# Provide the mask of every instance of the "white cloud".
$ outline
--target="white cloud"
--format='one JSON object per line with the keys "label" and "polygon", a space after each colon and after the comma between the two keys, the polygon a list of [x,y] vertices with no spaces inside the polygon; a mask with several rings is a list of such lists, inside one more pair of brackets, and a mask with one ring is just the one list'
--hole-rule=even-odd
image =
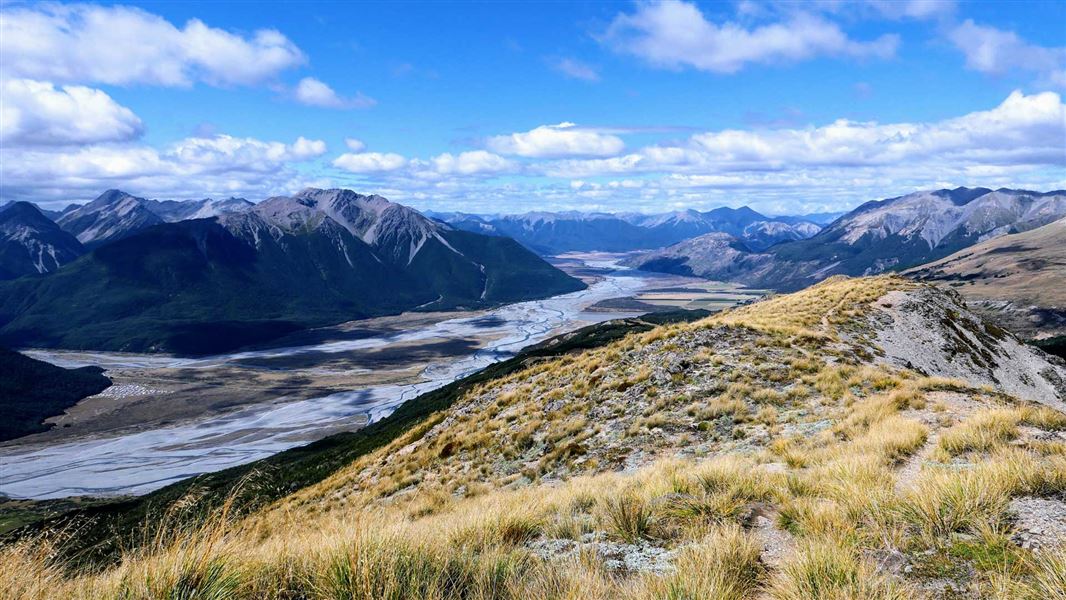
{"label": "white cloud", "polygon": [[385,177],[394,184],[405,184],[409,186],[440,185],[450,180],[472,176],[489,175],[517,169],[517,165],[511,161],[498,155],[482,150],[473,150],[456,154],[443,153],[428,159],[408,159],[397,153],[361,152],[357,151],[343,154],[335,159],[332,164],[336,167],[350,173],[363,174],[374,174]]}
{"label": "white cloud", "polygon": [[368,108],[376,105],[377,101],[359,92],[354,98],[342,98],[329,86],[323,82],[313,77],[305,77],[299,81],[294,91],[294,95],[297,100],[306,105],[337,109],[356,108]]}
{"label": "white cloud", "polygon": [[0,106],[0,140],[9,147],[18,146],[57,145],[126,141],[139,137],[143,130],[143,123],[131,110],[119,104],[101,90],[80,86],[64,86],[57,88],[52,83],[21,79],[0,80],[0,97],[4,98]]}
{"label": "white cloud", "polygon": [[597,82],[601,79],[598,71],[592,66],[575,59],[565,57],[552,61],[552,67],[557,71],[569,78],[581,80],[589,82]]}
{"label": "white cloud", "polygon": [[432,158],[430,162],[436,173],[443,175],[450,175],[454,174],[465,175],[496,173],[510,169],[514,167],[512,162],[498,155],[482,150],[463,152],[455,156],[450,153],[444,153]]}
{"label": "white cloud", "polygon": [[[668,206],[703,208],[742,203],[786,213],[789,206],[810,206],[812,210],[839,210],[866,201],[922,189],[957,185],[1041,189],[1066,188],[1066,154],[1061,143],[1066,137],[1066,107],[1058,93],[1026,94],[1014,91],[996,107],[938,121],[885,123],[840,119],[818,126],[720,130],[696,133],[681,141],[640,147],[623,154],[620,139],[610,154],[594,155],[565,144],[561,149],[535,138],[504,136],[491,140],[491,150],[523,157],[522,161],[485,151],[448,153],[425,159],[396,157],[389,169],[380,168],[386,155],[358,153],[360,164],[350,170],[361,175],[351,184],[386,192],[398,200],[416,200],[437,208],[489,212],[558,208],[587,208],[616,211]],[[555,133],[591,132],[601,135],[609,129],[584,130],[568,123],[543,128]]]}
{"label": "white cloud", "polygon": [[335,108],[344,108],[345,102],[336,93],[331,87],[317,79],[311,77],[307,77],[300,80],[295,89],[295,96],[300,102],[308,105]]}
{"label": "white cloud", "polygon": [[299,137],[292,145],[279,142],[266,142],[251,138],[239,138],[226,135],[218,135],[210,138],[187,138],[176,143],[170,149],[168,155],[181,164],[187,166],[193,165],[209,168],[219,164],[228,169],[238,168],[251,171],[261,171],[273,168],[279,164],[294,161],[302,161],[322,155],[326,150],[325,142]]}
{"label": "white cloud", "polygon": [[352,173],[373,173],[394,171],[407,166],[408,160],[399,154],[391,153],[365,152],[344,153],[332,162],[334,166]]}
{"label": "white cloud", "polygon": [[770,64],[801,61],[821,56],[839,56],[857,58],[888,58],[894,55],[899,43],[898,35],[887,34],[871,41],[854,41],[835,24],[817,16],[801,13],[792,14],[786,22],[768,24],[749,29],[739,23],[729,22],[717,24],[708,20],[696,5],[679,0],[667,0],[663,2],[639,4],[633,14],[617,14],[601,39],[616,51],[637,56],[655,66],[673,69],[687,67],[717,73],[736,73],[750,64]]}
{"label": "white cloud", "polygon": [[198,19],[191,19],[181,28],[154,14],[133,7],[42,3],[29,6],[6,7],[0,13],[0,66],[7,77],[21,77],[62,82],[84,82],[114,84],[147,84],[167,86],[187,86],[198,80],[213,85],[248,85],[270,80],[280,72],[306,62],[303,53],[277,30],[263,29],[246,36],[211,27]]}
{"label": "white cloud", "polygon": [[300,136],[290,147],[290,160],[304,160],[325,154],[327,148],[325,142],[321,140],[313,140]]}
{"label": "white cloud", "polygon": [[555,125],[547,125],[538,127],[530,131],[489,138],[486,144],[495,152],[535,158],[579,156],[608,156],[616,154],[624,149],[624,142],[616,136],[578,127],[572,123],[565,122]]}
{"label": "white cloud", "polygon": [[937,122],[882,124],[841,119],[820,127],[762,130],[727,130],[694,134],[687,143],[679,146],[649,146],[627,155],[604,159],[559,161],[542,166],[547,175],[574,178],[635,172],[747,172],[785,171],[824,167],[841,168],[940,164],[1001,166],[1020,165],[1066,165],[1066,154],[1061,143],[1066,137],[1066,107],[1057,93],[1047,92],[1028,96],[1016,91],[995,108]]}
{"label": "white cloud", "polygon": [[3,149],[0,154],[4,184],[2,196],[6,199],[25,198],[37,200],[83,198],[92,197],[108,188],[132,189],[165,197],[201,197],[205,195],[240,195],[257,198],[302,187],[303,178],[291,168],[292,164],[317,157],[326,151],[325,142],[300,137],[292,144],[223,135],[183,139],[161,150],[145,146],[122,144],[105,144],[74,149],[61,148]]}
{"label": "white cloud", "polygon": [[1058,86],[1066,86],[1066,47],[1050,48],[1029,44],[1012,31],[1004,31],[994,27],[978,25],[971,20],[967,20],[953,29],[949,35],[950,40],[966,56],[966,66],[970,69],[993,75],[1002,75],[1016,71],[1026,71],[1036,73],[1048,83]]}
{"label": "white cloud", "polygon": [[345,143],[349,150],[353,152],[361,152],[366,148],[366,144],[360,140],[355,138],[345,138]]}

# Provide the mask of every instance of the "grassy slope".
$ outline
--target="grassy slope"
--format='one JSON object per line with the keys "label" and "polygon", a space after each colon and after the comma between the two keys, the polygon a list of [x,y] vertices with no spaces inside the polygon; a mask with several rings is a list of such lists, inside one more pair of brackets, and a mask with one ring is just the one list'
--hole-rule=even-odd
{"label": "grassy slope", "polygon": [[42,424],[44,419],[59,414],[85,397],[98,393],[111,385],[110,380],[102,375],[102,370],[94,367],[75,369],[65,369],[34,359],[4,348],[0,348],[0,414],[3,418],[0,422],[0,441],[5,441],[33,433],[46,431],[49,427]]}
{"label": "grassy slope", "polygon": [[[92,505],[54,516],[34,505],[10,507],[5,517],[9,523],[29,526],[13,535],[22,536],[48,529],[63,528],[75,521],[82,523],[66,550],[71,554],[92,562],[113,558],[120,549],[135,545],[142,538],[141,528],[145,523],[157,522],[181,503],[184,515],[194,522],[230,500],[234,512],[248,513],[289,494],[323,480],[360,457],[387,445],[440,411],[447,409],[460,396],[475,385],[515,372],[531,361],[607,344],[630,333],[647,331],[657,324],[705,317],[707,311],[676,311],[594,325],[557,337],[525,350],[513,358],[498,363],[465,378],[404,403],[393,414],[358,431],[337,434],[310,444],[285,451],[263,460],[186,480],[131,500]],[[35,516],[48,517],[40,522],[27,524]]]}
{"label": "grassy slope", "polygon": [[[955,253],[947,257],[907,271],[909,276],[950,286],[972,303],[1009,302],[1013,305],[1009,311],[998,311],[998,316],[1007,322],[1010,329],[1028,337],[1052,333],[1066,338],[1066,221],[1062,220],[1025,232],[990,239]],[[991,316],[997,312],[985,311]]]}
{"label": "grassy slope", "polygon": [[[1019,495],[1053,499],[1066,493],[1066,448],[1040,432],[1066,431],[1066,415],[1003,394],[876,363],[865,316],[884,293],[917,285],[894,276],[856,280],[833,279],[802,292],[771,299],[693,323],[654,328],[586,351],[531,361],[465,388],[437,412],[392,441],[258,512],[236,520],[222,510],[206,528],[163,536],[103,574],[70,575],[46,559],[52,547],[38,539],[0,550],[1,582],[25,597],[187,597],[194,590],[221,598],[593,598],[774,598],[778,599],[1061,598],[1066,566],[1061,554],[1019,548],[1008,503]],[[660,574],[621,568],[608,557],[665,550],[676,569]]]}

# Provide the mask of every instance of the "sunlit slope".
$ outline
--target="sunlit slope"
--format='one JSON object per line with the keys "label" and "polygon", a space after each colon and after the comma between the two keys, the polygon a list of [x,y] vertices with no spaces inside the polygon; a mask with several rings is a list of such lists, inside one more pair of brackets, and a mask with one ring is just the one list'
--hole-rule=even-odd
{"label": "sunlit slope", "polygon": [[[389,448],[306,494],[334,498],[371,491],[382,497],[421,495],[434,488],[450,493],[467,485],[521,485],[537,480],[636,467],[661,456],[704,456],[727,451],[745,452],[765,446],[779,435],[808,431],[807,421],[825,422],[826,401],[843,398],[850,378],[884,372],[885,385],[919,375],[895,368],[893,362],[917,360],[917,356],[886,357],[876,342],[883,329],[875,321],[893,309],[875,303],[889,294],[933,294],[937,300],[945,296],[895,276],[855,280],[835,279],[804,291],[729,311],[697,323],[664,327],[601,349],[544,362],[484,386]],[[998,340],[954,310],[925,303],[930,309],[956,312],[951,325],[942,325],[938,316],[929,320],[944,329],[952,361],[966,366],[951,373],[977,386],[1014,379],[1005,367],[986,365],[985,353],[991,355],[1005,342],[1012,346],[997,357],[1009,368],[1035,352],[1008,339]],[[1020,366],[1032,376],[1033,386],[1016,388],[1022,395],[1058,405],[1055,388],[1039,372],[1046,363],[1037,358],[1039,367]]]}
{"label": "sunlit slope", "polygon": [[950,295],[896,276],[848,280],[837,277],[796,294],[779,296],[694,323],[660,327],[592,350],[536,361],[510,375],[481,384],[386,447],[359,459],[337,474],[239,522],[225,522],[136,556],[100,575],[72,580],[47,567],[29,545],[4,556],[7,584],[27,590],[26,596],[111,594],[132,589],[126,597],[166,597],[189,588],[189,581],[218,586],[222,597],[397,598],[837,598],[988,597],[1049,598],[1060,592],[1066,566],[1054,549],[1066,542],[1053,527],[1032,525],[1033,514],[1050,519],[1066,508],[1066,419],[1062,397],[1066,368],[973,316]]}
{"label": "sunlit slope", "polygon": [[1066,218],[1047,225],[1020,233],[990,239],[939,260],[908,271],[908,275],[949,286],[963,295],[972,307],[1009,325],[1012,330],[1034,338],[1066,335]]}

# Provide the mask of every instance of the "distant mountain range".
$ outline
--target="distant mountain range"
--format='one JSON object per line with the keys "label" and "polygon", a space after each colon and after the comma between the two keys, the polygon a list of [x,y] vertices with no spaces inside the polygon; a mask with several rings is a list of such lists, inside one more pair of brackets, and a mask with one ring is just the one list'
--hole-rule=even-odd
{"label": "distant mountain range", "polygon": [[865,204],[822,227],[815,222],[833,215],[769,218],[745,207],[645,215],[566,212],[487,216],[456,213],[427,216],[378,196],[364,196],[348,190],[306,190],[292,197],[274,197],[255,205],[245,200],[155,201],[111,190],[85,205],[66,208],[55,222],[30,203],[18,202],[0,208],[0,280],[0,319],[0,343],[57,347],[171,351],[185,353],[213,352],[261,341],[301,328],[403,311],[476,307],[553,295],[584,286],[534,255],[586,250],[619,251],[665,246],[629,257],[627,264],[641,269],[711,278],[785,291],[798,289],[835,274],[866,275],[929,263],[986,240],[1039,227],[1066,215],[1066,192],[958,188],[919,192]]}
{"label": "distant mountain range", "polygon": [[80,206],[71,206],[60,214],[56,222],[62,229],[74,235],[81,243],[90,246],[122,238],[153,225],[190,219],[215,217],[226,213],[247,211],[254,206],[251,202],[238,198],[219,200],[210,199],[178,201],[165,201],[149,200],[133,196],[119,190],[109,190],[92,201]]}
{"label": "distant mountain range", "polygon": [[463,213],[427,213],[432,217],[464,230],[493,235],[507,236],[543,255],[552,255],[572,251],[599,251],[622,252],[663,247],[705,234],[715,232],[727,233],[740,239],[751,249],[762,250],[777,243],[802,239],[812,236],[822,228],[817,222],[799,217],[767,217],[747,207],[736,209],[724,207],[705,212],[690,210],[658,214],[561,212],[534,212],[516,215],[478,215]]}
{"label": "distant mountain range", "polygon": [[73,204],[61,211],[46,210],[28,202],[9,202],[0,207],[0,280],[11,279],[25,275],[51,272],[81,256],[90,248],[131,235],[144,229],[159,224],[199,218],[208,218],[228,213],[246,211],[255,205],[241,198],[170,201],[146,200],[118,190],[109,190],[92,201],[82,205]]}
{"label": "distant mountain range", "polygon": [[[760,250],[750,246],[744,251],[743,240],[725,241],[719,237],[706,236],[632,257],[627,264],[643,269],[727,280],[785,291],[798,289],[835,274],[866,275],[918,265],[941,258],[981,241],[1010,233],[1029,230],[1066,216],[1066,191],[1036,192],[1021,190],[960,187],[952,190],[923,191],[885,200],[869,202],[837,219],[818,233],[806,239],[782,243]],[[726,243],[736,253],[726,258],[710,250]]]}
{"label": "distant mountain range", "polygon": [[[721,232],[736,236],[751,250],[760,251],[781,242],[805,239],[817,233],[824,222],[841,213],[820,213],[797,216],[767,217],[747,207],[736,209],[724,207],[704,212],[689,210],[658,214],[558,212],[537,212],[518,215],[478,215],[463,213],[426,213],[431,217],[456,229],[487,235],[509,237],[541,255],[553,255],[571,251],[603,251],[622,252],[660,248],[708,233]],[[32,273],[50,272],[99,245],[124,238],[156,225],[200,218],[208,218],[251,211],[255,204],[241,198],[164,201],[136,197],[119,190],[109,190],[84,205],[71,205],[61,211],[49,211],[36,207],[39,213],[76,238],[80,246],[66,241],[51,260],[10,259],[6,269],[0,269],[0,280]],[[57,241],[51,236],[43,240],[24,235],[21,239],[26,250],[11,249],[10,255],[50,254],[50,249]],[[26,230],[41,228],[39,219],[32,223],[20,221],[30,216],[22,213],[14,226]]]}
{"label": "distant mountain range", "polygon": [[[461,231],[378,196],[364,196],[348,190],[308,189],[292,197],[277,197],[211,217],[165,222],[160,206],[115,190],[80,208],[66,212],[60,220],[85,238],[88,253],[46,276],[24,277],[0,284],[0,339],[7,345],[189,353],[218,352],[276,337],[297,329],[416,309],[472,308],[542,297],[583,289],[585,285],[560,271],[510,239]],[[193,212],[219,210],[218,203],[204,203]]]}

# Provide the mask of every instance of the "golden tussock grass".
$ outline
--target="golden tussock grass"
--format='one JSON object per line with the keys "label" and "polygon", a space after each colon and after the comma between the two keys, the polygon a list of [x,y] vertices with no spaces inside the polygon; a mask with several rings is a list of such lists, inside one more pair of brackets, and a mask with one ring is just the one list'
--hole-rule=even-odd
{"label": "golden tussock grass", "polygon": [[[451,409],[434,416],[385,447],[313,486],[239,521],[223,511],[201,527],[162,534],[97,571],[76,571],[55,559],[61,538],[29,540],[0,547],[0,588],[10,599],[95,598],[132,600],[523,599],[649,600],[654,599],[899,599],[919,596],[912,583],[876,568],[868,557],[879,550],[905,551],[918,562],[929,549],[943,555],[967,538],[975,556],[1005,557],[1001,571],[985,569],[973,584],[983,597],[1063,598],[1064,562],[1059,554],[1006,550],[1009,501],[1016,496],[1066,493],[1066,454],[1051,443],[1015,445],[1024,425],[1053,431],[1066,428],[1066,415],[975,389],[963,382],[922,377],[885,366],[864,365],[839,349],[841,327],[866,312],[877,297],[915,284],[887,275],[858,281],[835,278],[797,294],[772,298],[692,324],[661,328],[573,356],[544,360],[470,391]],[[907,486],[899,486],[899,471],[929,442],[936,394],[964,394],[981,409],[940,433],[941,462],[927,462]],[[595,549],[598,542],[671,551],[673,569],[661,574],[612,571]],[[768,515],[791,546],[780,564],[765,561],[753,515]],[[664,375],[639,352],[666,346],[687,361],[684,370]],[[691,348],[689,337],[708,328],[745,347]],[[578,544],[573,552],[547,559],[536,552],[538,542]],[[611,449],[590,457],[596,443]],[[611,454],[637,448],[641,454]]]}

